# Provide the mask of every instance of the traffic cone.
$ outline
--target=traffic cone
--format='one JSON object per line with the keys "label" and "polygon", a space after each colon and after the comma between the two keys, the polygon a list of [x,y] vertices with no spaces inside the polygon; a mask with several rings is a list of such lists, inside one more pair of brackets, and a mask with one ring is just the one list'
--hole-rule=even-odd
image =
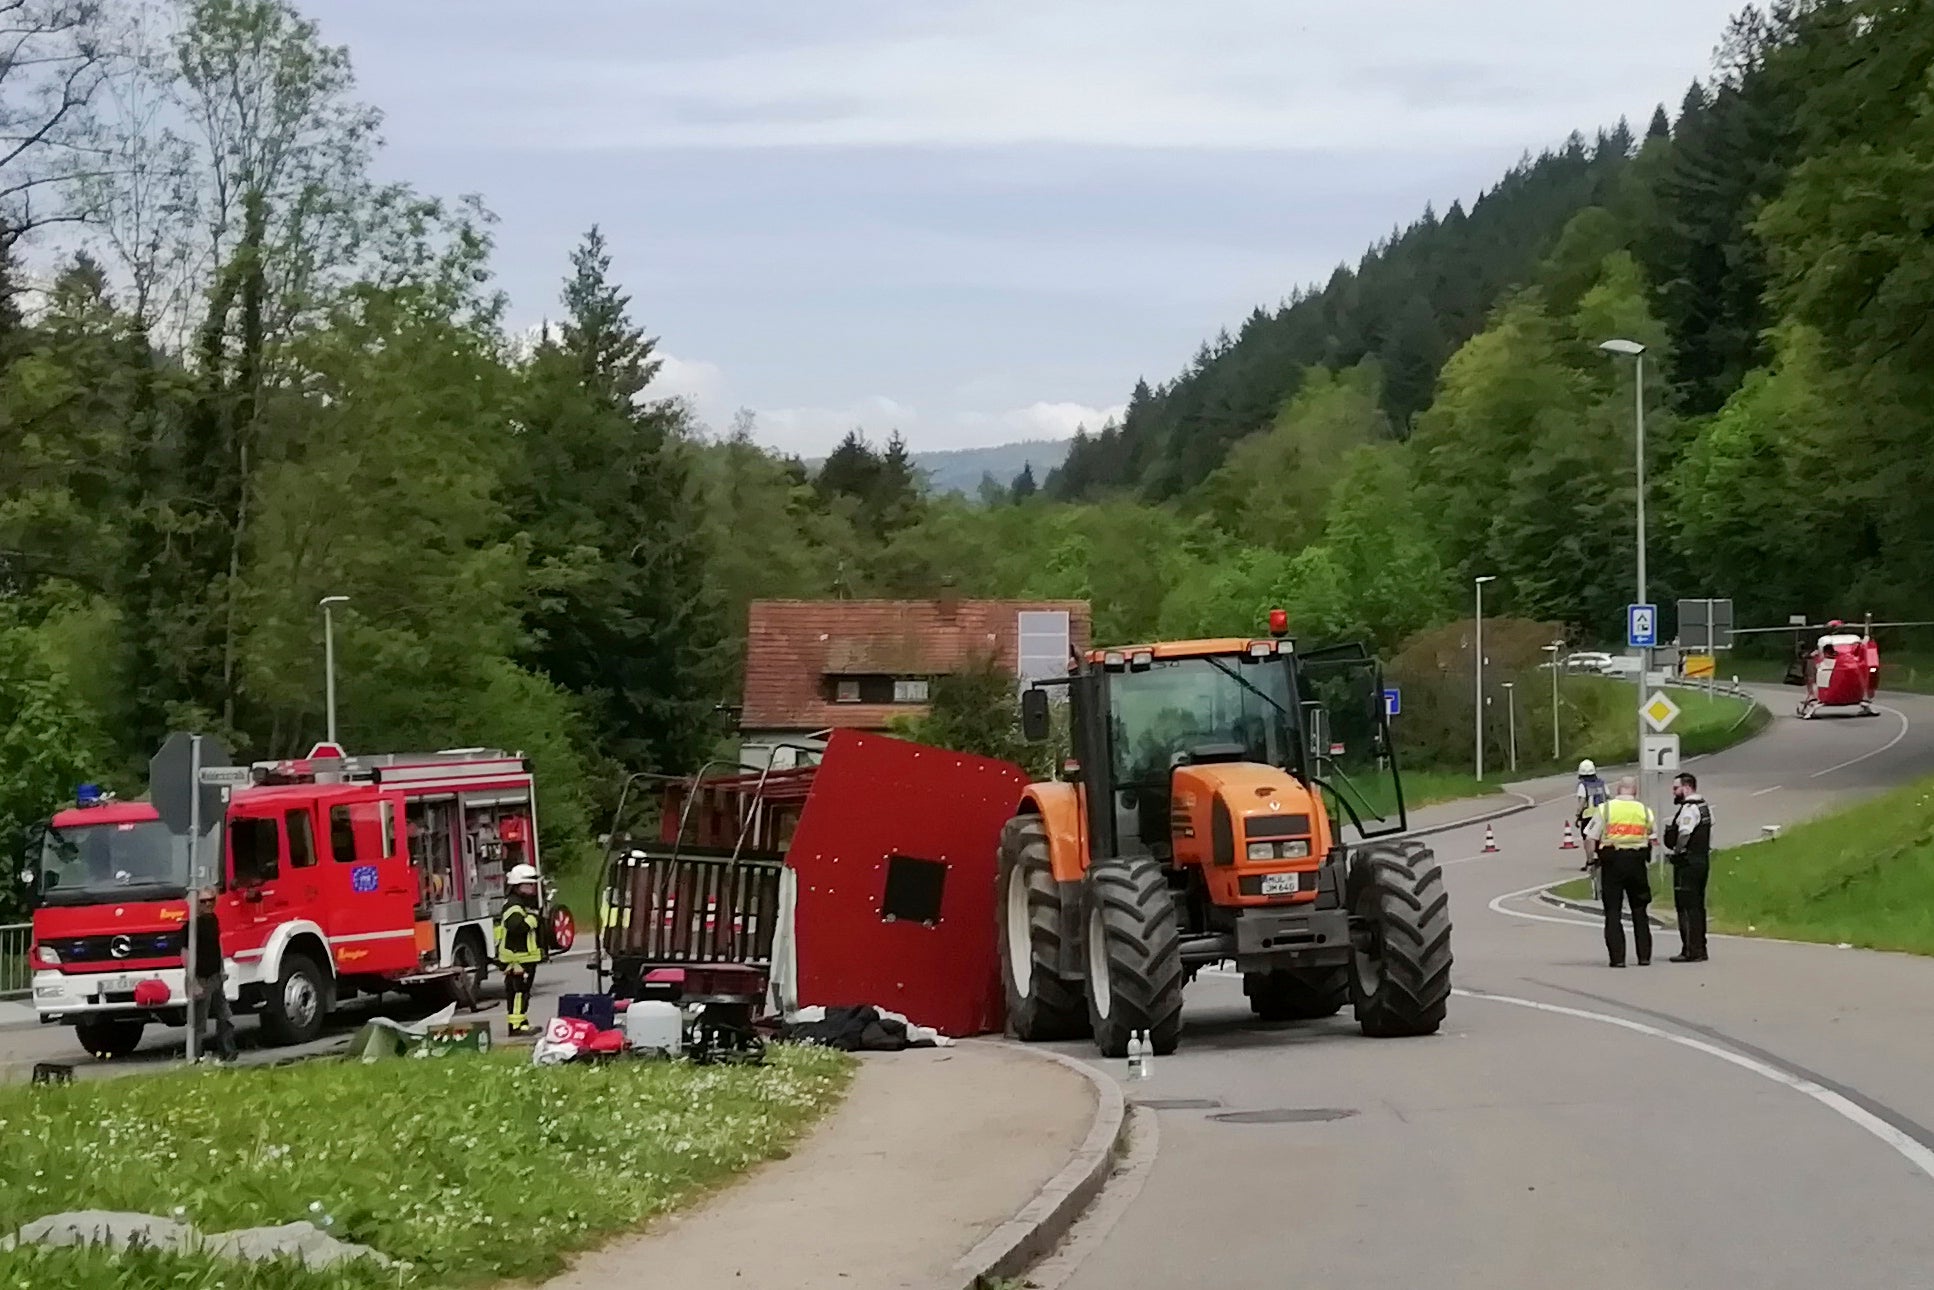
{"label": "traffic cone", "polygon": [[1565,820],[1563,838],[1560,849],[1569,850],[1579,849],[1579,844],[1576,838],[1573,823],[1569,820]]}
{"label": "traffic cone", "polygon": [[1485,832],[1484,844],[1482,850],[1484,854],[1497,853],[1499,850],[1492,827],[1487,824]]}

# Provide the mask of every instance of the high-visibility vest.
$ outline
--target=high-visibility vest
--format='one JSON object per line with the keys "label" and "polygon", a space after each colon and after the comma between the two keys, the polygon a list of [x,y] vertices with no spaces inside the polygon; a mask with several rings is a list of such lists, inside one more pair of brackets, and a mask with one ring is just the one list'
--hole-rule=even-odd
{"label": "high-visibility vest", "polygon": [[1597,813],[1601,823],[1599,842],[1601,846],[1617,849],[1639,850],[1648,848],[1653,830],[1653,812],[1642,803],[1632,798],[1615,798],[1599,807]]}
{"label": "high-visibility vest", "polygon": [[[537,913],[527,909],[515,900],[510,900],[503,908],[496,922],[495,935],[497,958],[500,963],[526,965],[538,963],[543,958]],[[518,938],[509,934],[510,930],[506,925],[515,916],[522,919],[522,948],[511,948],[507,942]]]}

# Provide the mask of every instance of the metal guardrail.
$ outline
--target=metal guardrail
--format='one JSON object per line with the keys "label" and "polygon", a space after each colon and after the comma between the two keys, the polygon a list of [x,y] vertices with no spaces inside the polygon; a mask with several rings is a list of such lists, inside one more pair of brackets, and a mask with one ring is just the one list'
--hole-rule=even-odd
{"label": "metal guardrail", "polygon": [[32,934],[32,923],[0,924],[0,1000],[30,997],[32,993],[32,968],[29,957]]}

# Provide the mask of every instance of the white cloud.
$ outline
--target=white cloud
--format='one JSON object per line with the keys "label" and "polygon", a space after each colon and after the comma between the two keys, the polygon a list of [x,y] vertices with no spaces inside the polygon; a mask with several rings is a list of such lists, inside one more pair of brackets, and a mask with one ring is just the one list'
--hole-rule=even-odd
{"label": "white cloud", "polygon": [[[883,395],[868,395],[844,405],[754,408],[757,439],[772,448],[808,456],[823,455],[855,428],[879,444],[897,430],[916,451],[989,446],[1019,441],[1069,438],[1080,428],[1095,430],[1124,413],[1124,406],[1097,407],[1069,401],[1042,401],[1000,410],[964,409],[937,416],[923,413],[917,406]],[[661,369],[646,393],[653,396],[683,399],[703,425],[716,432],[725,430],[744,403],[735,399],[724,370],[714,363],[677,357],[660,350]],[[1001,387],[1012,382],[993,378],[987,384]]]}
{"label": "white cloud", "polygon": [[[833,5],[818,38],[759,45],[755,35],[722,36],[703,54],[658,55],[643,41],[608,40],[586,55],[537,57],[521,68],[515,88],[480,77],[456,88],[466,134],[479,142],[540,148],[969,147],[1057,144],[1112,147],[1370,150],[1548,140],[1555,124],[1607,122],[1676,100],[1688,78],[1687,49],[1710,49],[1734,0],[1630,0],[1612,20],[1597,6],[1482,0],[1450,4],[1405,0],[1219,0],[1179,7],[1168,0],[1063,0],[1042,7],[987,0],[918,7],[881,22],[850,1]],[[578,109],[585,100],[601,104],[596,115]]]}

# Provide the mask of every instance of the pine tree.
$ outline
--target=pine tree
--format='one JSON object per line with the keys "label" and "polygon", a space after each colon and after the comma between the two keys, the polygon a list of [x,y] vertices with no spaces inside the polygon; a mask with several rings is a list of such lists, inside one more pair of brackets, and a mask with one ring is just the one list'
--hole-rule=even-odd
{"label": "pine tree", "polygon": [[1027,502],[1035,496],[1038,490],[1030,462],[1025,462],[1022,470],[1015,478],[1009,490],[1009,496],[1012,502],[1019,504]]}
{"label": "pine tree", "polygon": [[1671,122],[1663,104],[1659,104],[1655,109],[1646,133],[1646,141],[1670,139],[1672,131]]}
{"label": "pine tree", "polygon": [[718,686],[728,667],[724,625],[707,577],[708,561],[690,475],[688,428],[680,406],[642,397],[657,366],[653,341],[630,318],[630,299],[610,277],[611,258],[601,233],[593,227],[572,257],[573,272],[562,292],[566,315],[555,339],[544,341],[526,371],[525,423],[526,475],[517,491],[516,518],[530,534],[548,586],[530,615],[534,662],[553,680],[585,701],[604,753],[623,764],[665,771],[689,770],[708,750],[717,727]]}

